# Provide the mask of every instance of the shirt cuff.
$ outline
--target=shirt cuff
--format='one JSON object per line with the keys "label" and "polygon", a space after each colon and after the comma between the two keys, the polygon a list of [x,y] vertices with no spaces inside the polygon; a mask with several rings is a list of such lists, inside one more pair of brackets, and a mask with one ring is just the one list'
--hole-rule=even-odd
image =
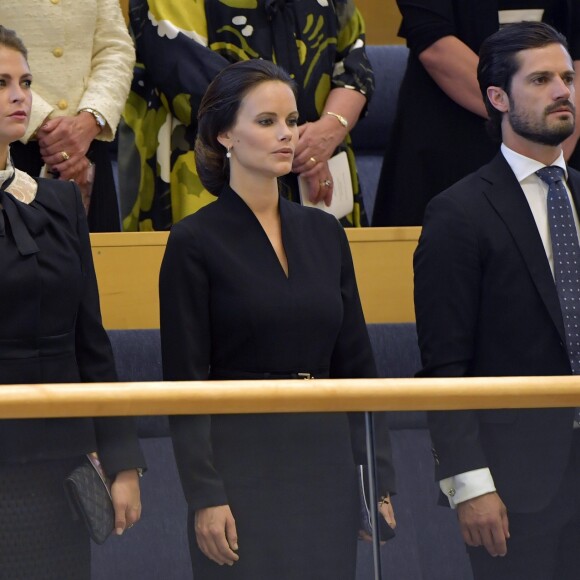
{"label": "shirt cuff", "polygon": [[443,479],[439,483],[441,490],[448,499],[451,508],[455,509],[457,504],[482,495],[496,491],[495,485],[489,468],[480,468]]}

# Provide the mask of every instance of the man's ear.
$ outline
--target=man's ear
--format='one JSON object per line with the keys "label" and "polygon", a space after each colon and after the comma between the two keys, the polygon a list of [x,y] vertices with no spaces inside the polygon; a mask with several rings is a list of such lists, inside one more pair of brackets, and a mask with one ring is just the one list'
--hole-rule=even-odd
{"label": "man's ear", "polygon": [[505,90],[499,87],[493,86],[487,87],[487,97],[492,106],[502,113],[508,112],[509,108],[509,99],[508,95]]}

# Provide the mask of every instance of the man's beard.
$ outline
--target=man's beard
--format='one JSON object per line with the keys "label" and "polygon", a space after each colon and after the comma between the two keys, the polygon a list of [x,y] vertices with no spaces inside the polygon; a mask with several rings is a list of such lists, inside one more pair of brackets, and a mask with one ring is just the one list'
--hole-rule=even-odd
{"label": "man's beard", "polygon": [[[574,132],[575,116],[575,107],[569,100],[564,99],[554,103],[545,109],[544,113],[543,122],[539,120],[530,118],[526,113],[520,113],[514,105],[514,102],[510,99],[511,106],[508,115],[509,122],[514,132],[524,138],[532,142],[550,146],[558,146]],[[563,106],[568,107],[572,113],[571,118],[569,114],[561,113],[567,117],[557,122],[553,121],[550,125],[547,121],[548,115]]]}

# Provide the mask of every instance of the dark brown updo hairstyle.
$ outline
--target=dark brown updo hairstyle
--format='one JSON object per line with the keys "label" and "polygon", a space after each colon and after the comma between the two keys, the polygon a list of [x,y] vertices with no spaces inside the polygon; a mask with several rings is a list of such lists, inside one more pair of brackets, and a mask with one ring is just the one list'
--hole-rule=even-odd
{"label": "dark brown updo hairstyle", "polygon": [[231,64],[219,72],[211,83],[202,99],[198,112],[198,131],[195,146],[195,156],[198,175],[204,187],[212,194],[219,195],[224,185],[229,183],[229,163],[226,157],[226,150],[218,141],[218,135],[230,130],[235,124],[241,102],[247,93],[261,83],[271,81],[278,81],[287,84],[296,95],[296,85],[287,72],[270,61],[255,59]]}
{"label": "dark brown updo hairstyle", "polygon": [[16,51],[22,54],[27,61],[28,59],[28,52],[23,42],[17,35],[15,31],[0,25],[0,47],[8,48]]}

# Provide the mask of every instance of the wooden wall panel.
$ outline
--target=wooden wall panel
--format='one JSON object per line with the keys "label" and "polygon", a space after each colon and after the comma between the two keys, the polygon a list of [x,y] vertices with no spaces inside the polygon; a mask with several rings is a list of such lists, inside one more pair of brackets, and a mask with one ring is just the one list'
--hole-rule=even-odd
{"label": "wooden wall panel", "polygon": [[120,0],[121,7],[123,11],[124,17],[125,15],[125,19],[128,23],[128,16],[127,18],[128,12],[128,8],[129,0]]}
{"label": "wooden wall panel", "polygon": [[398,29],[401,21],[401,16],[395,0],[356,0],[357,6],[365,19],[368,44],[401,44],[405,41],[397,36]]}
{"label": "wooden wall panel", "polygon": [[[109,329],[154,328],[159,327],[158,280],[159,270],[168,236],[167,232],[144,232],[140,233],[109,233],[91,234],[92,247],[99,287],[104,326]],[[409,322],[414,320],[412,256],[417,244],[420,227],[405,228],[351,228],[346,230],[349,239],[365,316],[368,323],[389,322]]]}

